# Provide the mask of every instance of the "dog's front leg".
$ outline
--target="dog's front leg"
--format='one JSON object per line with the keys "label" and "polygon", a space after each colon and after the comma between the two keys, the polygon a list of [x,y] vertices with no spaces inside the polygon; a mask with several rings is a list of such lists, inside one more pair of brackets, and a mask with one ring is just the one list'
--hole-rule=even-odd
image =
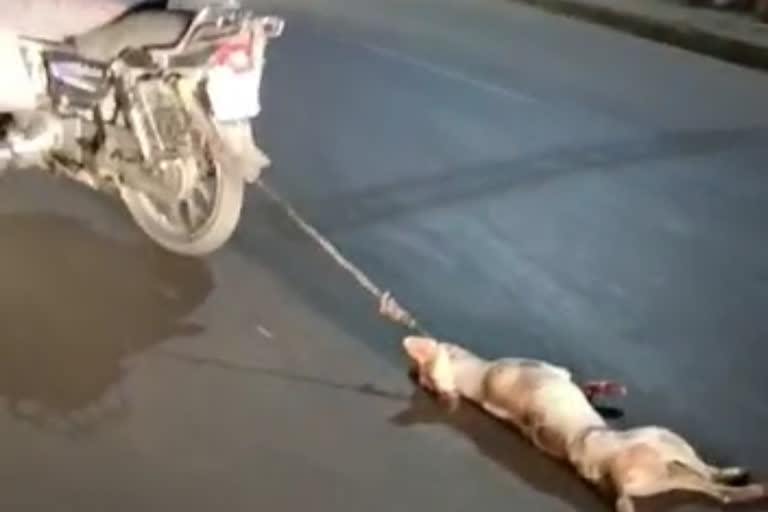
{"label": "dog's front leg", "polygon": [[451,412],[454,412],[459,406],[461,399],[460,395],[454,391],[448,391],[442,390],[437,386],[433,380],[424,369],[414,366],[409,369],[409,377],[417,382],[420,387],[431,394]]}
{"label": "dog's front leg", "polygon": [[445,391],[438,391],[437,394],[438,398],[446,407],[449,412],[455,412],[458,408],[460,404],[461,398],[459,394],[455,392]]}
{"label": "dog's front leg", "polygon": [[635,507],[631,497],[626,494],[622,494],[617,498],[615,506],[617,512],[635,512]]}

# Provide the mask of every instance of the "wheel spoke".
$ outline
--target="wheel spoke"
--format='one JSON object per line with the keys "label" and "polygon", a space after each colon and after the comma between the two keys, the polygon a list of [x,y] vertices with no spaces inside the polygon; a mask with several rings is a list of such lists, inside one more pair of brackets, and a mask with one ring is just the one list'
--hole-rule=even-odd
{"label": "wheel spoke", "polygon": [[192,231],[199,227],[200,220],[204,217],[205,213],[203,209],[201,209],[197,202],[194,193],[192,196],[184,201],[186,205],[188,214],[189,222],[189,227]]}
{"label": "wheel spoke", "polygon": [[178,202],[167,206],[167,213],[166,217],[171,225],[176,229],[183,227],[185,223],[183,214],[182,209],[182,202]]}
{"label": "wheel spoke", "polygon": [[209,186],[210,179],[206,177],[207,178],[201,178],[195,186],[194,190],[192,195],[194,196],[195,192],[199,193],[205,203],[206,207],[210,207],[213,200],[213,190]]}
{"label": "wheel spoke", "polygon": [[[244,181],[213,167],[211,177],[207,176],[194,184],[188,191],[186,199],[169,203],[159,202],[154,198],[136,190],[127,189],[124,193],[124,201],[136,222],[151,239],[175,253],[191,255],[205,255],[219,248],[233,233],[237,225],[243,200]],[[196,225],[190,225],[189,221],[200,222]]]}

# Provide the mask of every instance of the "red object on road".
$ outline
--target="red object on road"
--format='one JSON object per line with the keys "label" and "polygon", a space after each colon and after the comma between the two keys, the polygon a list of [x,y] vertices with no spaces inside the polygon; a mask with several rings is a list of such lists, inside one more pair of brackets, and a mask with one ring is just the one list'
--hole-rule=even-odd
{"label": "red object on road", "polygon": [[581,386],[587,397],[591,399],[599,395],[608,395],[615,396],[619,395],[624,396],[627,392],[626,387],[622,384],[616,381],[606,380],[601,380],[597,381],[590,381],[585,383]]}

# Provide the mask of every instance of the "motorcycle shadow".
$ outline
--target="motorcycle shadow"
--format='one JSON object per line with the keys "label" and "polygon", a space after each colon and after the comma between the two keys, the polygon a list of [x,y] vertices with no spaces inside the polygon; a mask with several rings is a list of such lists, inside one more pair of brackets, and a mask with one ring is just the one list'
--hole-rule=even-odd
{"label": "motorcycle shadow", "polygon": [[147,242],[129,243],[109,238],[92,230],[77,220],[53,215],[24,213],[0,216],[0,405],[4,400],[9,413],[15,418],[46,428],[54,428],[74,433],[89,431],[108,420],[123,417],[128,406],[120,393],[119,384],[126,371],[126,359],[171,337],[199,333],[203,327],[185,321],[184,317],[202,303],[214,287],[212,274],[203,260],[183,258],[164,252]]}

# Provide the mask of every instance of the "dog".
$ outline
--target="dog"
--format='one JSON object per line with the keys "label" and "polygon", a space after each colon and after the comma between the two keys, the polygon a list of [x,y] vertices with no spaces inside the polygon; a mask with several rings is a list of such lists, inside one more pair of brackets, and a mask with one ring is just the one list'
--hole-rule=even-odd
{"label": "dog", "polygon": [[542,452],[569,463],[583,479],[614,500],[616,512],[635,512],[635,499],[650,497],[673,491],[686,491],[706,495],[724,504],[749,502],[767,497],[766,485],[761,483],[737,484],[749,478],[747,469],[740,467],[719,467],[706,463],[688,442],[675,432],[661,426],[646,426],[622,430],[611,428],[595,408],[593,401],[600,394],[623,394],[627,390],[612,381],[597,381],[577,385],[568,369],[541,360],[517,358],[486,359],[456,344],[422,336],[406,336],[402,343],[411,367],[410,371],[421,386],[455,409],[462,399],[475,404],[488,413],[514,426]]}

